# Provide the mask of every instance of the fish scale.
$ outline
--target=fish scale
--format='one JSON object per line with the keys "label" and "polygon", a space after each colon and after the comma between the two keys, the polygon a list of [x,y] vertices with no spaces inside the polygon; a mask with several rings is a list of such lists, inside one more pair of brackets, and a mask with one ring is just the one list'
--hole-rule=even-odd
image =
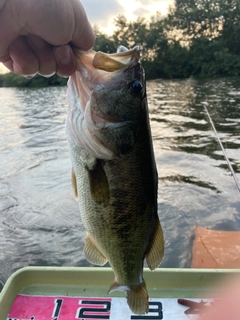
{"label": "fish scale", "polygon": [[[144,73],[139,60],[140,50],[136,47],[134,49],[122,51],[111,55],[100,53],[76,51],[76,56],[78,63],[78,71],[69,79],[69,87],[70,103],[66,126],[73,167],[73,182],[74,192],[78,197],[79,205],[83,223],[87,231],[87,235],[84,253],[89,262],[99,265],[105,265],[108,261],[114,272],[115,276],[114,283],[110,286],[109,293],[116,290],[125,291],[129,306],[134,313],[143,314],[148,312],[148,295],[146,286],[143,276],[143,265],[145,257],[150,270],[155,269],[160,263],[163,257],[164,247],[163,235],[157,211],[157,190],[158,180],[149,122]],[[78,118],[82,125],[73,120],[72,113],[79,113]],[[71,95],[80,95],[74,99]],[[82,101],[76,105],[74,101]]]}

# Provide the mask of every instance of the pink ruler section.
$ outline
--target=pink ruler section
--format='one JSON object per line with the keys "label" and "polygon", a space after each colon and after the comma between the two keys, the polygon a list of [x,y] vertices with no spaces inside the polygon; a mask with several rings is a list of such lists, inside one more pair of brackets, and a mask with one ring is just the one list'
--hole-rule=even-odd
{"label": "pink ruler section", "polygon": [[110,319],[111,298],[68,297],[66,296],[31,296],[18,294],[16,298],[8,315],[8,319],[33,320],[66,320],[87,319],[91,320],[100,319]]}

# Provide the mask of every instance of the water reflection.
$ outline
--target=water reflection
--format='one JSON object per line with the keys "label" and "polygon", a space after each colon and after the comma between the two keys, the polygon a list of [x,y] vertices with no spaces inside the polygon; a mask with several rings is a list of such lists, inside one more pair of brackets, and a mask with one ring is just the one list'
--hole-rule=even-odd
{"label": "water reflection", "polygon": [[191,247],[194,236],[193,226],[198,225],[214,229],[231,230],[240,230],[238,218],[240,203],[238,193],[224,157],[205,114],[203,106],[204,101],[209,104],[209,110],[234,169],[238,174],[240,167],[240,159],[239,138],[240,126],[239,122],[240,116],[239,110],[240,98],[240,83],[238,79],[230,79],[206,80],[198,81],[191,79],[180,81],[153,81],[149,83],[149,94],[150,115],[152,126],[152,131],[159,175],[159,213],[165,233],[166,243],[166,253],[162,266],[167,267],[189,267],[191,259]]}
{"label": "water reflection", "polygon": [[202,188],[208,188],[216,192],[216,193],[220,193],[220,189],[219,191],[214,185],[211,185],[211,183],[202,181],[201,180],[197,180],[195,176],[188,176],[178,175],[174,175],[172,176],[167,176],[159,178],[159,180],[160,180],[164,183],[172,182],[173,183],[178,183],[182,184],[183,183],[188,184],[192,184]]}
{"label": "water reflection", "polygon": [[[156,81],[150,82],[149,89],[149,103],[151,112],[152,130],[154,140],[157,141],[157,150],[164,150],[168,149],[186,153],[206,155],[216,160],[224,159],[210,125],[207,120],[203,106],[203,102],[209,102],[209,110],[221,139],[226,149],[239,149],[240,143],[239,128],[240,124],[239,113],[240,93],[235,86],[240,86],[239,79],[225,80],[196,81],[191,79],[180,81]],[[236,170],[239,170],[239,157],[231,158],[235,164]],[[234,153],[230,152],[230,157]]]}
{"label": "water reflection", "polygon": [[[239,79],[196,80],[191,79],[179,81],[164,81],[160,80],[148,82],[148,96],[150,116],[155,153],[159,176],[158,208],[165,235],[165,256],[161,267],[189,267],[191,262],[191,250],[194,237],[193,226],[198,225],[214,229],[231,230],[240,230],[240,198],[226,163],[204,111],[203,102],[209,103],[209,110],[234,169],[240,180],[240,83]],[[67,109],[66,88],[26,89],[8,89],[0,88],[0,151],[1,174],[0,181],[0,287],[14,270],[26,265],[67,265],[72,266],[89,265],[82,252],[85,238],[85,232],[81,223],[78,206],[72,197],[71,182],[71,164],[66,139],[64,123]]]}

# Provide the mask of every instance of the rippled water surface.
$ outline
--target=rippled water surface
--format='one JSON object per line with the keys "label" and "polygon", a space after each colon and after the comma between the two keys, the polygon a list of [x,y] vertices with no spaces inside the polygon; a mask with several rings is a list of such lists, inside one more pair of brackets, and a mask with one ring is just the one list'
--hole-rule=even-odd
{"label": "rippled water surface", "polygon": [[[239,180],[240,180],[240,79],[220,79],[216,80],[153,81],[148,82],[148,97],[153,140],[159,176],[158,209],[165,236],[165,255],[161,267],[189,267],[191,263],[191,252],[194,235],[194,226],[198,225],[219,230],[240,230],[240,197],[224,158],[205,114],[202,103],[206,101],[209,105],[209,111]],[[26,265],[81,266],[90,266],[83,254],[85,232],[81,222],[78,206],[73,197],[71,186],[71,165],[66,138],[64,124],[67,111],[66,88],[23,89],[7,88],[0,88],[0,288],[13,271]]]}

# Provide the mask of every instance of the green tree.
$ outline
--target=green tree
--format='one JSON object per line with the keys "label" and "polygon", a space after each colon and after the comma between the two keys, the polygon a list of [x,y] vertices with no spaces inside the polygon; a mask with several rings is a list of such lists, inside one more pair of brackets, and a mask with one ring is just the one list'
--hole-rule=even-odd
{"label": "green tree", "polygon": [[213,37],[219,35],[219,28],[222,23],[222,19],[221,12],[218,0],[175,0],[175,4],[170,10],[168,17],[168,26],[171,28],[183,31],[183,35],[188,39],[199,36],[203,36]]}
{"label": "green tree", "polygon": [[183,31],[185,36],[188,38],[200,36],[205,36],[212,39],[234,30],[236,25],[237,29],[240,23],[240,5],[239,0],[175,0],[175,5],[170,10],[168,17],[168,25],[169,27],[178,29]]}
{"label": "green tree", "polygon": [[[189,50],[189,54],[191,74],[195,76],[208,77],[218,76],[239,75],[240,44],[239,40],[240,36],[240,0],[175,0],[175,6],[172,7],[166,21],[167,29],[169,31],[175,30],[175,34],[179,34],[180,41],[184,40]],[[186,57],[183,54],[183,59]]]}
{"label": "green tree", "polygon": [[164,77],[167,78],[187,78],[191,76],[192,74],[192,68],[191,61],[188,48],[185,47],[181,45],[178,41],[174,41],[169,44],[164,61],[163,65],[163,69]]}
{"label": "green tree", "polygon": [[122,45],[130,49],[137,45],[141,47],[142,52],[141,56],[143,61],[148,58],[149,50],[149,45],[148,40],[149,42],[150,31],[148,22],[142,17],[138,17],[136,21],[132,21],[128,22],[125,16],[119,14],[115,20],[115,25],[116,29],[115,29],[111,38],[116,47]]}
{"label": "green tree", "polygon": [[112,38],[107,35],[99,30],[100,29],[95,26],[94,28],[94,32],[96,37],[96,41],[93,49],[96,51],[101,51],[107,53],[111,53],[116,52],[116,46]]}
{"label": "green tree", "polygon": [[129,24],[125,16],[123,15],[118,15],[114,21],[115,27],[116,28],[114,32],[113,33],[112,38],[115,45],[117,47],[121,45],[126,46],[124,47],[129,47],[129,30],[128,31]]}

